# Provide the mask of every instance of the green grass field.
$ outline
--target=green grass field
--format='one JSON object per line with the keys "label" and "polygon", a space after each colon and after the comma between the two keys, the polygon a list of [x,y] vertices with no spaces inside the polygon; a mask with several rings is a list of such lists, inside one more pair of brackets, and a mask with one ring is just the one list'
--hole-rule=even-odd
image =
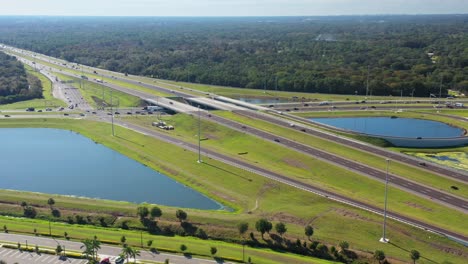
{"label": "green grass field", "polygon": [[[448,261],[461,264],[465,258],[457,253],[464,252],[463,247],[440,237],[389,220],[389,235],[393,244],[382,245],[378,240],[381,230],[381,217],[315,196],[230,166],[209,159],[200,165],[195,162],[197,158],[195,153],[188,152],[179,147],[172,146],[122,128],[117,128],[117,137],[110,137],[110,125],[82,120],[32,119],[26,122],[15,120],[1,120],[0,125],[4,127],[54,127],[74,130],[170,176],[212,197],[216,197],[225,203],[240,210],[234,213],[188,209],[189,221],[198,224],[211,235],[238,238],[235,226],[240,221],[250,222],[250,230],[253,231],[254,221],[260,217],[267,217],[274,222],[282,221],[288,224],[287,237],[292,239],[299,238],[304,239],[303,232],[304,225],[311,223],[316,230],[313,239],[335,246],[339,241],[346,240],[350,243],[352,249],[362,252],[372,252],[376,249],[382,249],[394,259],[408,260],[407,251],[414,248],[432,260],[439,262]],[[59,208],[81,208],[92,211],[99,207],[106,211],[131,212],[131,204],[125,203],[65,197],[57,197],[56,204]],[[66,231],[74,238],[90,237],[95,234],[103,240],[116,240],[126,231],[65,225],[54,223],[53,228],[59,235]],[[45,222],[4,218],[0,218],[0,225],[6,224],[10,229],[31,232],[35,227],[42,232],[46,227]],[[172,244],[164,241],[165,247],[177,248],[183,240],[192,253],[205,255],[211,242],[204,242],[201,249],[191,245],[190,238],[168,238],[158,236],[154,238],[156,245],[165,239],[174,239]],[[0,197],[13,196],[9,199],[18,201],[25,200],[46,206],[47,195],[27,193],[2,191]],[[305,263],[300,261],[296,262],[286,262],[278,260],[279,256],[263,252],[263,256],[272,261],[260,263]],[[175,220],[173,213],[176,209],[163,207],[163,221]],[[136,232],[127,236],[132,244],[139,244],[139,233]],[[218,247],[221,256],[230,256],[229,251]],[[435,209],[429,218],[437,218],[437,206],[430,209]],[[448,221],[465,231],[464,223],[455,223]],[[391,189],[390,193],[391,197],[397,195],[398,191]],[[428,259],[419,263],[431,263]],[[234,251],[238,250],[240,246],[234,246]],[[451,254],[444,251],[449,247]],[[254,231],[256,238],[260,235]],[[258,200],[258,208],[254,207]],[[158,149],[166,151],[153,151]],[[254,262],[256,257],[252,254]]]}
{"label": "green grass field", "polygon": [[[207,139],[202,141],[202,145],[223,153],[279,173],[300,181],[343,194],[356,199],[382,207],[382,202],[379,194],[383,187],[382,183],[357,174],[340,167],[331,166],[327,163],[270,142],[259,140],[255,137],[209,122],[203,121],[201,125],[202,129],[202,138]],[[446,221],[455,221],[456,225],[463,224],[458,217],[462,217],[462,213],[451,210],[447,211],[444,207],[399,190],[393,189],[395,199],[391,207],[398,212],[421,220],[428,221],[429,214],[434,218],[439,211],[441,218],[433,223],[437,225],[441,224],[448,228],[454,225],[445,225]],[[175,130],[166,133],[193,143],[197,142],[197,136],[195,132],[197,127],[197,119],[192,116],[180,114],[163,119],[169,124],[174,125]],[[125,120],[147,127],[151,127],[151,122],[155,121],[156,117],[130,117]],[[428,211],[414,208],[413,202],[422,206],[435,209]],[[238,155],[245,152],[249,154]],[[446,189],[451,189],[449,184]],[[462,232],[463,228],[456,231]],[[438,179],[443,182],[446,179]],[[382,158],[382,165],[385,165]]]}
{"label": "green grass field", "polygon": [[[336,154],[347,159],[359,162],[381,170],[386,170],[386,163],[382,157],[380,158],[366,152],[346,147],[331,141],[311,136],[295,130],[282,127],[266,122],[257,119],[253,119],[230,112],[224,111],[218,111],[217,114],[222,116],[277,135],[284,135],[288,138],[306,145],[332,153]],[[429,186],[446,191],[458,196],[468,198],[468,191],[455,191],[449,187],[453,185],[460,185],[463,190],[468,190],[468,185],[434,174],[397,162],[393,162],[388,171],[390,172]]]}

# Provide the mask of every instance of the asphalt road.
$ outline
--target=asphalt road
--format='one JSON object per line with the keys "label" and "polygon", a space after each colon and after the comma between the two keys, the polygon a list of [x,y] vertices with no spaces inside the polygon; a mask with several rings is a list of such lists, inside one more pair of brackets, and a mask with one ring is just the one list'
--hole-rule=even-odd
{"label": "asphalt road", "polygon": [[[319,195],[327,198],[372,212],[383,215],[383,209],[352,199],[348,197],[331,192],[321,188],[304,183],[286,176],[254,165],[237,159],[233,157],[224,155],[209,149],[202,148],[202,160],[209,164],[209,158],[221,161],[222,162],[271,179],[299,189]],[[198,152],[198,145],[186,142],[162,133],[155,129],[151,129],[126,122],[119,119],[113,121],[119,125],[164,141],[184,148],[193,152]],[[449,231],[402,215],[388,210],[387,216],[398,221],[411,225],[439,234],[456,238],[463,241],[468,244],[468,236]]]}
{"label": "asphalt road", "polygon": [[[445,177],[451,178],[463,182],[468,182],[468,172],[464,172],[437,165],[429,162],[425,162],[425,166],[420,165],[420,160],[377,147],[352,140],[329,133],[310,128],[310,127],[295,123],[294,127],[290,126],[291,122],[287,120],[276,118],[273,116],[262,114],[251,111],[234,111],[234,112],[251,118],[260,119],[276,125],[303,132],[304,133],[328,140],[345,146],[368,152],[375,155],[382,157],[382,159],[387,159],[386,158],[435,173]],[[303,118],[296,117],[295,119],[302,122],[307,122],[309,121]],[[318,123],[319,126],[322,125]]]}
{"label": "asphalt road", "polygon": [[[359,162],[354,161],[305,145],[301,144],[289,139],[285,138],[251,127],[238,123],[234,121],[211,114],[208,115],[204,113],[205,118],[208,118],[213,121],[243,132],[251,134],[263,139],[270,140],[276,143],[301,152],[308,155],[345,168],[381,181],[385,181],[386,177],[386,172],[371,167]],[[450,206],[465,213],[468,213],[468,201],[462,198],[457,197],[445,192],[434,189],[393,174],[389,174],[389,183],[395,186],[413,193]]]}
{"label": "asphalt road", "polygon": [[[214,120],[239,130],[243,130],[259,137],[271,140],[279,140],[276,143],[284,145],[315,157],[353,170],[374,178],[381,180],[385,179],[385,172],[339,157],[326,152],[302,145],[290,140],[283,138],[249,127],[242,128],[241,124],[212,115],[210,117],[206,117]],[[424,186],[401,178],[394,175],[390,175],[389,179],[391,183],[404,189],[439,202],[446,204],[465,212],[468,208],[468,203],[463,199]],[[277,175],[275,179],[297,187],[302,189],[313,188],[308,191],[320,192],[324,191],[290,179],[281,175]],[[329,193],[324,195],[328,197],[332,196],[341,201],[349,203],[356,203],[345,197],[341,197],[338,195]],[[433,231],[445,233],[466,240],[464,236],[458,234],[454,234],[435,227],[430,227]],[[229,163],[245,166],[253,166],[249,164],[239,164],[240,161],[227,157],[222,158]],[[275,174],[254,166],[251,170],[255,168],[256,172],[265,176],[265,172],[270,176]],[[363,204],[359,207],[367,208],[372,211],[381,212],[379,208],[373,208],[367,205]],[[206,153],[220,158],[221,155],[205,150]],[[155,86],[146,84],[148,88],[159,90],[161,88]],[[417,223],[418,222],[407,218],[407,222]],[[123,126],[131,127],[131,125],[122,123]],[[188,144],[184,142],[179,142],[175,144]],[[135,95],[133,89],[131,94]],[[404,218],[399,219],[405,222]],[[150,130],[143,133],[152,132]]]}
{"label": "asphalt road", "polygon": [[[12,234],[0,233],[0,241],[6,241],[15,243],[20,242],[23,246],[27,240],[29,245],[38,245],[44,247],[54,248],[58,245],[65,246],[65,250],[71,250],[81,252],[84,250],[80,248],[83,244],[79,242],[51,238]],[[192,257],[187,257],[179,255],[163,253],[160,252],[154,253],[144,250],[142,250],[139,257],[135,258],[138,260],[155,261],[163,263],[165,259],[169,259],[170,263],[181,264],[212,264],[217,262],[215,260],[207,259],[203,259]],[[70,259],[70,262],[66,261],[56,262],[57,256],[45,255],[44,253],[43,256],[50,256],[47,258],[34,258],[35,253],[27,253],[34,256],[29,256],[21,255],[20,260],[33,258],[35,262],[23,262],[26,263],[50,263],[54,264],[63,263],[78,264],[85,263],[78,260]],[[122,248],[113,246],[101,245],[101,249],[98,251],[99,257],[109,257],[111,261],[115,260],[122,250]],[[0,259],[2,259],[2,250],[6,250],[0,248]],[[19,254],[15,254],[16,257],[20,256]],[[14,250],[15,253],[20,251]],[[223,262],[227,264],[231,262]],[[36,260],[43,260],[40,262]],[[14,255],[11,252],[10,255]]]}

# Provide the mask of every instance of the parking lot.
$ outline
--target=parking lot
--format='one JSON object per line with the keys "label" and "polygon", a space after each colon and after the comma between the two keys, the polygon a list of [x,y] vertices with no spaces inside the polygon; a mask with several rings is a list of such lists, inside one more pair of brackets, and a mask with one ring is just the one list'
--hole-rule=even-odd
{"label": "parking lot", "polygon": [[88,260],[67,258],[68,259],[59,259],[59,256],[53,255],[43,254],[39,254],[32,252],[22,252],[18,250],[2,248],[0,248],[0,259],[8,263],[28,264],[33,263],[61,264],[86,264]]}

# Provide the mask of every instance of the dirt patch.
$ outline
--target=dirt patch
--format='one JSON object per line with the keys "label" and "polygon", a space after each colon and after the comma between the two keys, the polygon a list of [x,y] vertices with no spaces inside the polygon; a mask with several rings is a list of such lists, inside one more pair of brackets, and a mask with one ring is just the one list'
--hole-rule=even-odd
{"label": "dirt patch", "polygon": [[232,197],[220,192],[211,192],[213,195],[221,198],[224,200],[232,202],[236,202],[237,200],[233,198]]}
{"label": "dirt patch", "polygon": [[343,208],[334,208],[333,211],[338,214],[343,216],[346,217],[359,220],[370,222],[374,222],[373,220],[363,216],[355,212],[350,211]]}
{"label": "dirt patch", "polygon": [[291,223],[303,226],[306,226],[308,223],[309,222],[304,219],[302,219],[286,213],[280,212],[281,213],[277,213],[272,216],[272,220],[287,223]]}
{"label": "dirt patch", "polygon": [[279,184],[277,182],[269,181],[264,184],[259,191],[257,197],[261,198],[263,195],[265,193],[270,190],[275,189],[279,189]]}
{"label": "dirt patch", "polygon": [[205,134],[205,138],[213,140],[217,140],[220,138],[214,135],[215,134],[207,133],[209,134]]}
{"label": "dirt patch", "polygon": [[423,210],[429,212],[431,212],[434,211],[430,208],[425,207],[421,205],[408,201],[403,203],[414,208],[422,209]]}
{"label": "dirt patch", "polygon": [[306,164],[300,161],[294,159],[288,158],[283,158],[282,161],[291,166],[300,168],[305,169],[311,169]]}
{"label": "dirt patch", "polygon": [[179,171],[176,170],[170,167],[169,167],[162,165],[161,164],[161,169],[167,172],[171,175],[177,176],[178,174],[179,176]]}

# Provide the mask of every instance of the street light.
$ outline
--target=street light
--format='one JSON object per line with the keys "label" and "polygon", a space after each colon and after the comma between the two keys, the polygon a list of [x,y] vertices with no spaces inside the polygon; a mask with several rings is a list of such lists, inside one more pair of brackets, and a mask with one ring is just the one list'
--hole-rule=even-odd
{"label": "street light", "polygon": [[202,163],[201,156],[201,125],[200,108],[200,104],[198,107],[198,158],[197,163]]}
{"label": "street light", "polygon": [[387,207],[387,198],[388,184],[389,166],[390,161],[387,157],[386,162],[387,162],[386,173],[385,190],[384,209],[384,213],[383,230],[383,234],[379,241],[383,243],[388,243],[389,241],[390,240],[386,238],[386,225]]}

